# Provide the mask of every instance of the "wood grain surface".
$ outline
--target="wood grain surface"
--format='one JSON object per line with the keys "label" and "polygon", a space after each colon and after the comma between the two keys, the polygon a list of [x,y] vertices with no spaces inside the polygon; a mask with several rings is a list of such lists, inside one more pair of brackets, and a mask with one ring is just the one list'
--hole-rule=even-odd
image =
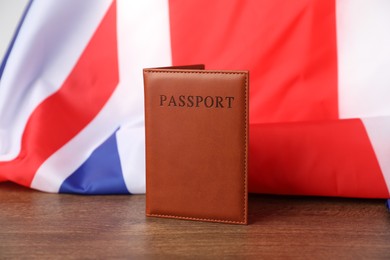
{"label": "wood grain surface", "polygon": [[151,218],[144,217],[145,196],[141,195],[117,196],[90,196],[49,194],[31,190],[9,183],[0,183],[0,259],[119,259],[160,258],[175,259],[180,258],[211,259],[231,258],[268,259],[278,258],[321,259],[390,259],[390,214],[385,210],[384,200],[352,199],[255,195],[249,197],[249,226]]}

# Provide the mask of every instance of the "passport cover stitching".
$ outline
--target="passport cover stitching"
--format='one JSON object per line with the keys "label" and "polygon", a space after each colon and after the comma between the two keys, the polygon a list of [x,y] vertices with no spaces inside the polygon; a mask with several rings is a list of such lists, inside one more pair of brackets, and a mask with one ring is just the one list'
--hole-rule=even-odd
{"label": "passport cover stitching", "polygon": [[244,140],[244,193],[243,202],[244,206],[242,214],[243,214],[243,221],[237,221],[222,219],[205,218],[191,217],[181,216],[179,215],[161,214],[146,213],[147,216],[156,217],[170,218],[179,219],[196,220],[203,221],[218,222],[238,224],[247,224],[247,179],[248,157],[248,103],[248,73],[229,71],[214,71],[200,70],[198,71],[174,70],[167,68],[161,69],[144,69],[144,73],[169,73],[190,74],[194,73],[199,74],[237,74],[245,76],[244,99],[244,114],[245,112],[244,119],[245,117],[244,126],[245,131]]}

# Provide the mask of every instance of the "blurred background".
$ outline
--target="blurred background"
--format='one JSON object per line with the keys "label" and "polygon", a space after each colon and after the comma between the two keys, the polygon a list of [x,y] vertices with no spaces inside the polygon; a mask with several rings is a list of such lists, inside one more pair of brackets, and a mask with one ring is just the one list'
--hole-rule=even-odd
{"label": "blurred background", "polygon": [[8,47],[10,41],[18,24],[18,22],[23,12],[25,7],[29,0],[0,0],[0,59],[2,60],[5,53]]}

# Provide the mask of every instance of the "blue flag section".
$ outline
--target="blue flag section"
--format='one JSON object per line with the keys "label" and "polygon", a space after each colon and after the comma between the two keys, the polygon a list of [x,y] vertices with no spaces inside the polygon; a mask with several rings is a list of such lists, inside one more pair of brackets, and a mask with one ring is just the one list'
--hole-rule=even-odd
{"label": "blue flag section", "polygon": [[106,140],[102,145],[98,147],[84,163],[71,175],[64,181],[60,189],[60,193],[101,194],[130,194],[126,187],[122,172],[119,154],[118,153],[116,136],[115,132],[111,137]]}

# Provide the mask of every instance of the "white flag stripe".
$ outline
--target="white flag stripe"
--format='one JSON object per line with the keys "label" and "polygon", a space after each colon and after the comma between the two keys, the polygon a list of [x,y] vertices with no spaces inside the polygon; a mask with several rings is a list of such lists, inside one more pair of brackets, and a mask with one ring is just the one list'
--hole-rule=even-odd
{"label": "white flag stripe", "polygon": [[76,0],[61,1],[37,0],[32,5],[27,15],[11,53],[0,84],[0,161],[11,160],[19,154],[21,146],[21,137],[28,119],[34,109],[46,98],[59,89],[74,66],[112,1],[104,0],[97,2],[93,0],[80,1]]}
{"label": "white flag stripe", "polygon": [[390,192],[390,135],[389,137],[390,129],[390,116],[386,117],[376,117],[362,119],[374,150],[385,180],[388,189]]}
{"label": "white flag stripe", "polygon": [[337,37],[339,82],[338,86],[339,94],[339,108],[340,118],[353,118],[358,117],[362,118],[374,116],[390,116],[390,108],[389,104],[390,90],[390,0],[337,0]]}
{"label": "white flag stripe", "polygon": [[339,96],[339,110],[340,118],[361,118],[364,124],[389,191],[390,187],[390,108],[389,104],[390,92],[390,15],[390,2],[386,0],[337,0],[337,37],[339,82],[338,86]]}
{"label": "white flag stripe", "polygon": [[145,193],[145,147],[144,126],[140,124],[138,127],[134,125],[125,125],[118,131],[116,136],[118,145],[118,149],[120,158],[122,171],[126,186],[129,191],[133,194],[141,194]]}
{"label": "white flag stripe", "polygon": [[169,8],[167,0],[161,1],[148,0],[138,1],[119,0],[118,3],[118,41],[120,72],[120,86],[126,88],[127,92],[123,96],[122,106],[129,112],[126,119],[126,125],[122,126],[117,135],[120,158],[124,179],[128,190],[132,193],[145,193],[144,124],[144,97],[142,69],[148,67],[163,66],[167,66],[171,64],[170,28],[169,25]]}

